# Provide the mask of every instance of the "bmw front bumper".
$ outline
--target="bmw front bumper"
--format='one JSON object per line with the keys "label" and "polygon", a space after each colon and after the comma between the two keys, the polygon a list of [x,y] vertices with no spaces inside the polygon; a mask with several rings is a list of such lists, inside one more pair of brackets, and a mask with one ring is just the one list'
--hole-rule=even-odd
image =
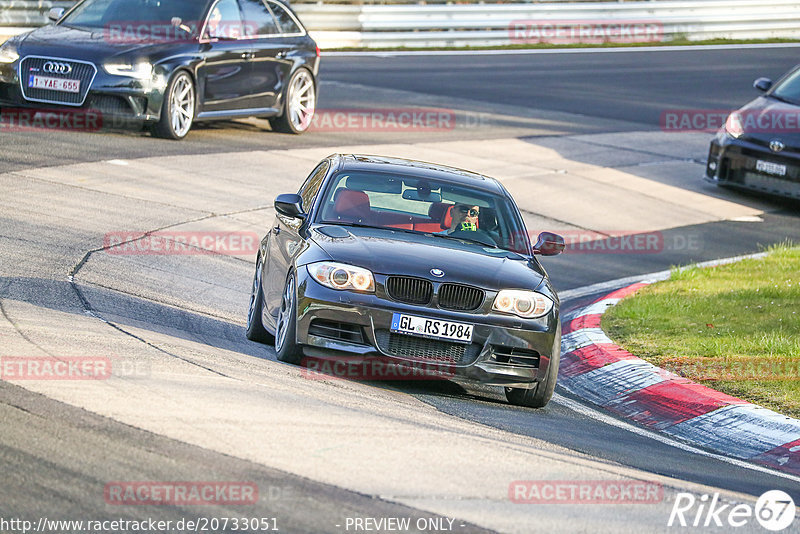
{"label": "bmw front bumper", "polygon": [[[424,365],[426,369],[442,369],[441,376],[489,385],[529,389],[545,378],[551,359],[560,352],[560,331],[557,304],[547,316],[531,321],[512,316],[474,312],[457,312],[426,306],[409,305],[382,298],[384,276],[375,274],[376,293],[371,294],[334,290],[321,285],[311,278],[304,266],[297,269],[297,341],[309,357],[351,359],[375,357],[413,366]],[[397,312],[422,317],[474,324],[472,343],[467,345],[390,332],[393,314]],[[487,300],[494,296],[487,291]]]}

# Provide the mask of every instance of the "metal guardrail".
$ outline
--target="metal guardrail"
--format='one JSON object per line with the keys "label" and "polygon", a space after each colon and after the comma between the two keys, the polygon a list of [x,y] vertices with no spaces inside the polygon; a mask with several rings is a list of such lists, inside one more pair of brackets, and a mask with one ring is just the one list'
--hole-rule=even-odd
{"label": "metal guardrail", "polygon": [[53,7],[68,7],[74,4],[74,0],[0,0],[0,26],[10,26],[25,27],[40,26],[47,23],[46,12]]}
{"label": "metal guardrail", "polygon": [[553,35],[552,26],[575,27],[582,25],[598,27],[622,23],[650,24],[657,28],[658,36],[642,40],[669,41],[678,37],[693,40],[716,38],[745,39],[781,38],[800,38],[800,3],[796,0],[661,0],[655,1],[616,2],[473,4],[432,5],[428,4],[386,5],[295,4],[294,8],[322,48],[343,47],[443,47],[494,46],[537,41],[538,37],[545,42],[580,42],[580,36],[571,40]]}
{"label": "metal guardrail", "polygon": [[[424,3],[411,3],[407,0],[357,0],[365,3],[331,3],[294,0],[293,7],[322,48],[349,47],[383,48],[400,47],[443,47],[494,46],[529,42],[565,42],[564,38],[553,33],[553,27],[573,29],[571,41],[597,42],[580,38],[580,30],[574,30],[582,25],[605,30],[608,25],[637,23],[657,28],[657,38],[650,34],[645,40],[669,41],[677,37],[695,40],[714,38],[800,38],[800,0],[689,0],[585,1],[549,0],[536,2],[491,0],[457,0],[464,3],[440,3],[446,0],[428,0]],[[46,11],[53,7],[69,7],[75,0],[0,0],[0,35],[18,33],[23,27],[4,30],[3,26],[29,27],[46,24]]]}
{"label": "metal guardrail", "polygon": [[[46,14],[51,7],[68,7],[74,4],[76,0],[0,0],[0,27],[37,27],[47,23]],[[339,6],[402,4],[414,3],[431,5],[456,3],[461,4],[482,4],[507,3],[508,0],[419,0],[415,2],[411,0],[327,0],[323,2],[319,0],[293,0],[291,5],[341,5]],[[513,2],[534,3],[601,2],[608,0],[509,0]],[[631,0],[618,0],[622,2]]]}

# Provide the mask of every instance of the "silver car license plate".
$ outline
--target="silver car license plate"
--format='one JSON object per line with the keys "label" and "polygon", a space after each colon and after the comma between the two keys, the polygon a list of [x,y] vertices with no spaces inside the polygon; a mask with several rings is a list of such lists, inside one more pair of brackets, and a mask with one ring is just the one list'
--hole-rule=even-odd
{"label": "silver car license plate", "polygon": [[756,165],[756,170],[768,174],[778,176],[785,176],[787,168],[783,165],[771,162],[761,160],[757,160]]}
{"label": "silver car license plate", "polygon": [[64,92],[75,93],[80,93],[80,80],[48,77],[35,75],[31,75],[29,81],[28,88],[47,89]]}
{"label": "silver car license plate", "polygon": [[472,341],[473,329],[473,325],[445,320],[435,319],[420,317],[398,313],[394,313],[390,330],[397,333],[419,336],[434,339],[452,341],[462,343],[469,343]]}

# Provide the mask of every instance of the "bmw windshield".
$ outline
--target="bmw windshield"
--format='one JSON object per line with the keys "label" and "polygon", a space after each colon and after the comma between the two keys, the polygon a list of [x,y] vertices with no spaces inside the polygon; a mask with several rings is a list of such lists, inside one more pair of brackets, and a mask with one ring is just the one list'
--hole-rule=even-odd
{"label": "bmw windshield", "polygon": [[351,172],[343,171],[333,178],[322,200],[318,222],[380,228],[389,228],[454,238],[524,254],[530,253],[523,224],[516,208],[508,198],[485,191],[430,179],[369,172]]}

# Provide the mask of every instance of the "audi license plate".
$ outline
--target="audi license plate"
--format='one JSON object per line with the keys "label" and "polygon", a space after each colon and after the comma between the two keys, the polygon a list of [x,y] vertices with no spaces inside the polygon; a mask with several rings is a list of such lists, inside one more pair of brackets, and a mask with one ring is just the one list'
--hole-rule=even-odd
{"label": "audi license plate", "polygon": [[80,93],[80,80],[73,79],[57,78],[34,75],[30,75],[28,88],[47,89],[64,92],[75,93]]}
{"label": "audi license plate", "polygon": [[787,169],[785,165],[765,161],[761,160],[757,160],[756,165],[756,170],[760,172],[777,176],[785,176]]}
{"label": "audi license plate", "polygon": [[469,343],[472,341],[473,325],[443,320],[425,318],[397,313],[394,313],[390,330],[397,333],[420,336],[428,338],[452,341],[462,343]]}

